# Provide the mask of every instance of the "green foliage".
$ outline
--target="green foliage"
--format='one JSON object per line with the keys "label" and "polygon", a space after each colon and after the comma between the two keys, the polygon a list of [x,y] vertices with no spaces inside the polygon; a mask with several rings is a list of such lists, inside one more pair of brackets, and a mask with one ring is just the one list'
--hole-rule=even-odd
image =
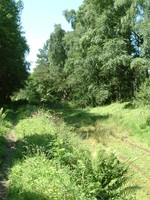
{"label": "green foliage", "polygon": [[72,28],[74,29],[75,27],[75,16],[76,14],[75,9],[74,11],[73,9],[69,11],[67,10],[64,11],[63,14],[68,22],[70,23]]}
{"label": "green foliage", "polygon": [[6,120],[5,117],[6,119],[6,115],[3,111],[3,108],[1,108],[0,111],[0,136],[5,136],[6,134],[7,132],[8,134],[8,130],[9,131],[11,127],[11,123]]}
{"label": "green foliage", "polygon": [[55,25],[54,31],[46,42],[42,49],[39,50],[37,62],[37,66],[32,74],[26,83],[25,89],[20,91],[17,97],[28,100],[30,102],[36,102],[57,104],[57,102],[70,101],[80,106],[85,107],[89,105],[95,106],[116,101],[124,101],[131,99],[148,76],[149,60],[148,62],[149,52],[148,42],[149,34],[147,29],[149,16],[149,7],[145,1],[134,0],[120,1],[117,0],[108,2],[104,0],[101,1],[95,0],[91,2],[89,0],[85,0],[81,6],[76,12],[73,10],[65,10],[63,13],[66,19],[72,26],[73,30],[69,32],[65,32],[60,25]]}
{"label": "green foliage", "polygon": [[143,83],[142,83],[140,87],[138,92],[135,93],[135,103],[138,105],[149,105],[150,103],[150,80],[148,79]]}
{"label": "green foliage", "polygon": [[[127,100],[131,99],[148,76],[149,60],[150,56],[149,39],[149,5],[146,0],[109,1],[109,3],[105,0],[100,1],[96,0],[93,1],[85,0],[77,11],[71,10],[65,10],[63,13],[66,19],[72,26],[73,30],[69,32],[65,32],[59,24],[54,26],[54,31],[44,45],[39,51],[37,62],[37,66],[32,74],[27,81],[25,88],[14,96],[15,99],[24,99],[30,102],[43,103],[54,103],[66,101],[66,100],[74,102],[83,107],[90,105],[94,106],[116,101]],[[1,13],[2,17],[0,21],[2,30],[0,37],[2,38],[0,46],[1,46],[0,60],[3,65],[0,75],[1,85],[3,84],[1,91],[2,97],[6,99],[18,88],[23,85],[24,81],[27,76],[26,69],[27,64],[24,60],[24,56],[28,49],[24,38],[21,32],[20,19],[20,11],[22,8],[22,3],[16,3],[12,0],[3,0],[0,5]],[[6,26],[5,19],[8,23],[9,27]],[[6,57],[3,52],[10,55]],[[7,76],[9,70],[10,77]]]}
{"label": "green foliage", "polygon": [[145,82],[146,78],[149,78],[148,71],[149,67],[149,63],[148,60],[141,58],[136,58],[132,60],[131,65],[131,69],[133,70],[134,74],[134,89],[137,93],[139,90],[139,88],[143,82],[144,85],[144,80]]}
{"label": "green foliage", "polygon": [[[9,199],[21,198],[22,199],[35,199],[35,198],[40,200],[57,199],[59,200],[64,199],[86,199],[80,188],[76,186],[74,182],[72,180],[68,171],[67,167],[60,167],[58,162],[50,160],[49,160],[44,156],[46,155],[38,154],[33,157],[25,160],[24,159],[23,163],[19,162],[14,166],[12,173],[9,178],[10,178],[11,182],[10,183],[11,185],[9,193]],[[19,181],[16,180],[18,179]]]}
{"label": "green foliage", "polygon": [[35,78],[32,74],[30,74],[23,89],[21,89],[13,94],[11,97],[11,99],[14,103],[16,100],[16,102],[20,100],[26,100],[30,103],[37,103],[37,104],[41,102],[40,97],[40,92],[39,87],[40,87],[37,82]]}
{"label": "green foliage", "polygon": [[125,182],[127,178],[125,175],[127,171],[127,166],[121,164],[115,156],[106,154],[102,149],[98,151],[96,157],[93,158],[91,151],[72,131],[63,124],[56,127],[57,119],[46,113],[43,114],[43,110],[34,114],[33,117],[26,119],[20,121],[16,128],[16,135],[18,139],[18,145],[19,155],[17,151],[15,159],[17,159],[9,176],[10,183],[9,194],[8,196],[10,200],[17,199],[53,199],[92,199],[94,200],[103,198],[108,199],[112,198],[116,199],[120,198],[125,199],[125,193],[122,192],[125,190]]}
{"label": "green foliage", "polygon": [[24,88],[19,91],[20,92],[15,93],[12,99],[15,100],[24,99],[28,101],[28,102],[41,103],[55,103],[62,100],[65,100],[67,96],[65,80],[65,74],[63,70],[65,62],[66,56],[65,43],[64,38],[65,32],[61,27],[60,25],[55,25],[55,29],[53,33],[51,35],[49,40],[47,40],[42,49],[39,50],[39,54],[36,56],[38,57],[37,62],[37,66],[34,71],[29,77]]}
{"label": "green foliage", "polygon": [[3,160],[7,154],[7,141],[4,136],[1,136],[0,134],[0,167],[3,162]]}
{"label": "green foliage", "polygon": [[[105,199],[117,198],[118,196],[118,200],[120,198],[120,194],[122,191],[122,184],[124,184],[126,177],[125,179],[124,175],[126,172],[127,168],[116,159],[115,155],[112,154],[111,156],[106,154],[104,151],[99,151],[101,152],[98,152],[97,160],[95,166],[95,173],[97,181],[97,182],[96,186],[99,183],[101,183],[101,189],[98,187],[93,188],[97,194],[96,193],[97,197],[103,196],[102,197]],[[111,173],[108,172],[112,171],[111,172]],[[120,187],[117,186],[120,185]]]}
{"label": "green foliage", "polygon": [[0,167],[2,163],[5,156],[6,156],[7,152],[7,141],[5,137],[8,132],[9,131],[11,127],[11,123],[6,120],[5,117],[6,119],[6,115],[3,111],[3,108],[1,108],[0,111]]}
{"label": "green foliage", "polygon": [[29,50],[22,32],[21,28],[20,15],[22,8],[22,2],[18,0],[17,4],[14,0],[1,0],[0,5],[0,86],[0,103],[3,103],[10,100],[10,95],[19,88],[23,86],[25,78],[26,80],[28,73],[29,72],[27,72],[29,64],[25,61],[25,56],[28,51]]}

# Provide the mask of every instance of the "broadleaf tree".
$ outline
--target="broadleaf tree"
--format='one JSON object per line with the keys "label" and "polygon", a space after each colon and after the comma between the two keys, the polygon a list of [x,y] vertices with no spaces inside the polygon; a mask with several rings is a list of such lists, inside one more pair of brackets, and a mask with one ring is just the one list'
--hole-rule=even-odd
{"label": "broadleaf tree", "polygon": [[27,78],[29,65],[26,61],[25,59],[29,49],[27,45],[26,40],[22,31],[20,16],[22,8],[23,5],[21,1],[18,1],[17,3],[13,0],[1,0],[0,3],[0,101],[3,102],[9,101],[10,97],[14,91],[15,91],[24,85],[24,80]]}
{"label": "broadleaf tree", "polygon": [[[46,53],[47,60],[43,61],[47,63],[42,63],[40,58],[44,49],[38,54],[37,67],[33,75],[37,81],[37,89],[40,94],[42,101],[60,101],[64,100],[73,101],[81,106],[85,106],[90,105],[94,106],[119,100],[128,100],[134,97],[135,93],[139,91],[140,86],[147,80],[148,76],[150,49],[149,39],[150,35],[148,30],[150,17],[149,13],[150,7],[147,0],[112,0],[108,1],[104,0],[98,1],[100,0],[84,0],[82,4],[77,11],[71,10],[70,11],[66,10],[63,13],[66,19],[72,27],[71,31],[65,32],[60,25],[56,25],[54,31],[51,35],[48,41],[48,49]],[[46,70],[46,73],[41,72]]]}

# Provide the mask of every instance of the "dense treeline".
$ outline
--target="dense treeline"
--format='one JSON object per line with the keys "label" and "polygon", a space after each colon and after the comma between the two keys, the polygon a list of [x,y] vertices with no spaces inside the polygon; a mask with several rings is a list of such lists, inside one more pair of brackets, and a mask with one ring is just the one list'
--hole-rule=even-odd
{"label": "dense treeline", "polygon": [[8,101],[9,101],[10,97],[11,94],[19,88],[24,85],[24,81],[27,77],[28,73],[27,72],[28,65],[26,61],[25,60],[25,56],[28,51],[28,47],[25,39],[21,30],[20,14],[22,9],[22,2],[18,0],[17,4],[14,0],[1,0],[0,3],[0,102],[2,103]]}
{"label": "dense treeline", "polygon": [[[65,10],[64,15],[73,30],[69,32],[64,31],[60,25],[55,25],[54,31],[39,52],[36,67],[33,73],[28,76],[28,64],[25,60],[25,56],[28,51],[28,46],[21,30],[20,15],[22,8],[22,2],[13,0],[0,0],[0,103],[9,101],[11,95],[26,83],[25,87],[14,95],[15,99],[24,99],[36,103],[53,103],[65,101],[72,101],[81,106],[90,105],[94,106],[120,100],[126,100],[135,97],[146,103],[150,102],[149,60],[150,56],[149,12],[150,8],[149,0],[85,0],[77,12]],[[97,110],[99,114],[95,114],[90,111],[65,107],[57,110],[45,111],[30,105],[19,107],[16,102],[10,109],[0,109],[0,166],[6,166],[7,154],[13,154],[9,151],[10,145],[6,136],[12,127],[13,129],[9,135],[13,137],[14,132],[17,140],[13,159],[14,163],[8,175],[9,182],[8,199],[94,199],[131,199],[128,193],[134,192],[134,182],[130,188],[127,172],[128,167],[118,160],[114,154],[107,155],[114,149],[106,145],[108,149],[108,154],[99,147],[105,145],[105,138],[111,141],[115,140],[115,145],[119,144],[123,156],[119,158],[126,161],[126,154],[130,156],[129,152],[134,156],[141,150],[148,152],[144,147],[128,142],[128,136],[123,129],[129,125],[130,136],[136,133],[141,134],[142,138],[147,139],[150,122],[149,112],[145,116],[142,110],[134,114],[126,115],[130,111],[126,109],[132,104],[124,104],[122,108],[113,107],[112,112]],[[150,168],[146,168],[146,172],[141,170],[138,165],[133,165],[133,169],[146,179]],[[133,148],[130,151],[121,147],[126,143]],[[135,116],[140,114],[142,118],[137,118],[134,125]],[[90,137],[94,139],[94,143],[87,142]],[[143,187],[143,178],[137,188]],[[137,153],[132,152],[134,146]],[[131,123],[125,123],[128,118]],[[61,120],[60,114],[65,117]],[[113,114],[115,109],[118,114]],[[116,119],[121,119],[118,124]],[[77,131],[78,136],[72,131]],[[78,137],[81,133],[82,140]],[[15,129],[12,124],[16,124]],[[140,120],[139,126],[136,125]],[[54,113],[53,117],[50,113]]]}
{"label": "dense treeline", "polygon": [[67,10],[63,12],[66,19],[71,25],[73,30],[69,32],[65,32],[60,25],[56,25],[54,31],[46,42],[43,48],[39,52],[37,62],[37,66],[27,82],[26,90],[23,91],[19,94],[26,97],[29,101],[51,102],[62,101],[66,100],[73,101],[80,105],[93,105],[93,106],[118,100],[128,100],[135,96],[144,82],[148,80],[149,76],[148,74],[150,51],[149,38],[150,40],[149,28],[150,24],[149,21],[150,17],[149,12],[150,6],[148,0],[112,0],[108,1],[104,0],[99,1],[95,0],[91,1],[85,0],[76,13],[74,10],[69,11]]}

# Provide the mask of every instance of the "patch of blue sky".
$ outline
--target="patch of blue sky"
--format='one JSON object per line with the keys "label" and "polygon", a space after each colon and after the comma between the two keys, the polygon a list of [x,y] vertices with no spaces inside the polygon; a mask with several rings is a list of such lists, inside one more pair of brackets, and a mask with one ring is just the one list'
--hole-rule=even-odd
{"label": "patch of blue sky", "polygon": [[44,44],[54,30],[54,25],[57,24],[61,24],[62,28],[66,30],[67,31],[71,30],[71,27],[69,23],[68,23],[63,15],[63,11],[67,9],[69,10],[74,8],[76,11],[83,2],[83,0],[53,0],[25,0],[23,1],[24,5],[24,8],[21,15],[23,31],[25,32],[25,36],[27,40],[27,42],[30,48],[30,52],[28,56],[27,57],[27,61],[32,63],[31,64],[31,71],[33,71],[34,66],[35,68],[35,63],[37,58],[38,50],[43,47]]}

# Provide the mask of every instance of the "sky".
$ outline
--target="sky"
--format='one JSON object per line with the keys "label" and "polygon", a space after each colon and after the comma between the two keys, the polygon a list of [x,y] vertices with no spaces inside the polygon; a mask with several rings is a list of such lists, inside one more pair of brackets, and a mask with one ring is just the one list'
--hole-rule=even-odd
{"label": "sky", "polygon": [[25,36],[30,49],[30,53],[27,57],[27,61],[31,62],[31,70],[32,72],[37,58],[36,55],[38,54],[38,50],[43,47],[44,44],[54,30],[54,25],[57,24],[61,24],[62,28],[67,31],[71,30],[70,24],[68,24],[68,23],[62,13],[63,13],[64,10],[69,9],[67,10],[73,9],[77,10],[81,4],[82,4],[83,0],[23,0],[24,6],[24,8],[22,12],[21,19],[23,30],[25,32]]}

